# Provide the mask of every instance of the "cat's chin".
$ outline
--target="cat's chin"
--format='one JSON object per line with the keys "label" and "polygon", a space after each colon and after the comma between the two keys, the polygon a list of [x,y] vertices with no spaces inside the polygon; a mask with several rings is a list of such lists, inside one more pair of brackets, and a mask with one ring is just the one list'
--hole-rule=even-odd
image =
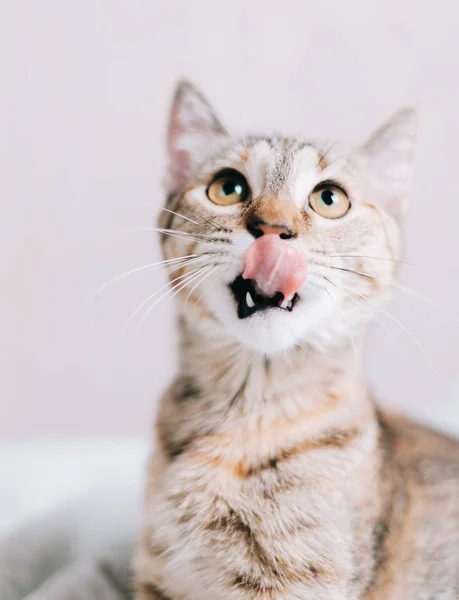
{"label": "cat's chin", "polygon": [[233,324],[227,330],[245,346],[256,352],[269,356],[273,356],[277,354],[284,353],[300,344],[302,340],[307,334],[300,335],[290,314],[283,314],[277,309],[267,309],[261,312],[257,312],[248,318]]}
{"label": "cat's chin", "polygon": [[320,298],[309,290],[298,296],[290,309],[286,309],[276,306],[268,306],[261,310],[256,310],[241,318],[241,308],[231,291],[225,286],[213,286],[211,290],[206,290],[204,296],[206,303],[228,334],[247,348],[267,356],[272,356],[285,352],[302,344],[317,343],[326,333],[323,326],[324,316],[328,311],[327,302],[319,302]]}

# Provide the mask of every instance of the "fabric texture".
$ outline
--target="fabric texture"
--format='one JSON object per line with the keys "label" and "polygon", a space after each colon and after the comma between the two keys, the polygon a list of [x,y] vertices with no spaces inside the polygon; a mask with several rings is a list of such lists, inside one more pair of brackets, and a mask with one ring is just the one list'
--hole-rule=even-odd
{"label": "fabric texture", "polygon": [[136,442],[121,440],[92,443],[79,440],[75,442],[57,442],[46,446],[45,450],[37,443],[32,450],[30,443],[7,445],[0,445],[0,475],[5,483],[0,501],[0,600],[129,600],[131,579],[130,564],[133,542],[138,526],[143,470],[147,453],[147,445],[142,441]]}

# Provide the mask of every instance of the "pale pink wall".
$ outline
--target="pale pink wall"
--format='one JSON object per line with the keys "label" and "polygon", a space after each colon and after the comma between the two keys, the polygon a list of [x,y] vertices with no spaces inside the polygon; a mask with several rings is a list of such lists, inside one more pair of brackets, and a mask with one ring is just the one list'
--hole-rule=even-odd
{"label": "pale pink wall", "polygon": [[[160,305],[139,333],[119,342],[119,332],[139,302],[165,280],[162,273],[144,274],[118,289],[91,321],[83,311],[84,304],[101,283],[128,269],[157,259],[157,245],[147,232],[105,238],[122,229],[149,226],[162,199],[163,134],[166,109],[174,82],[184,73],[201,85],[225,119],[236,129],[269,129],[358,139],[402,102],[418,102],[422,120],[413,208],[407,228],[407,259],[457,273],[448,283],[426,271],[406,267],[401,281],[456,311],[459,305],[458,262],[459,250],[459,111],[457,1],[437,3],[414,0],[353,0],[277,2],[262,0],[201,1],[118,0],[30,1],[3,2],[0,9],[0,159],[0,275],[0,435],[14,437],[35,434],[130,434],[147,432],[154,401],[171,374],[173,364],[172,315],[168,304]],[[401,331],[399,345],[380,329],[372,339],[368,369],[379,393],[392,405],[459,431],[459,403],[448,393],[459,366],[459,328],[414,297],[399,295],[393,312],[421,340],[440,373],[437,381],[414,342]]]}

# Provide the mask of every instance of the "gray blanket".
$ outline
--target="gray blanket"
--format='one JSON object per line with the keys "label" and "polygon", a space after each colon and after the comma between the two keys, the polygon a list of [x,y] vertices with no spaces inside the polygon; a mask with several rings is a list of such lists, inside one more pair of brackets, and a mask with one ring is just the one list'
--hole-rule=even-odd
{"label": "gray blanket", "polygon": [[82,536],[83,523],[79,522],[80,513],[69,509],[29,524],[0,541],[0,600],[127,600],[131,598],[130,589],[130,558],[132,550],[132,534],[121,527],[108,536],[106,529],[99,519],[95,522],[86,523],[86,527],[91,529],[91,543],[87,544],[87,531]]}

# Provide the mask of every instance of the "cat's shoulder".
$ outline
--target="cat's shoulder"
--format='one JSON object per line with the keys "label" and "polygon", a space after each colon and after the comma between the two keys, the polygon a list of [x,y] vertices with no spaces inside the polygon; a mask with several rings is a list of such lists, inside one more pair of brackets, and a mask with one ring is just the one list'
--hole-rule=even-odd
{"label": "cat's shoulder", "polygon": [[384,412],[380,412],[378,416],[381,429],[382,440],[391,450],[392,455],[399,465],[427,484],[434,484],[443,481],[459,482],[459,439],[434,430],[413,421],[405,417]]}

